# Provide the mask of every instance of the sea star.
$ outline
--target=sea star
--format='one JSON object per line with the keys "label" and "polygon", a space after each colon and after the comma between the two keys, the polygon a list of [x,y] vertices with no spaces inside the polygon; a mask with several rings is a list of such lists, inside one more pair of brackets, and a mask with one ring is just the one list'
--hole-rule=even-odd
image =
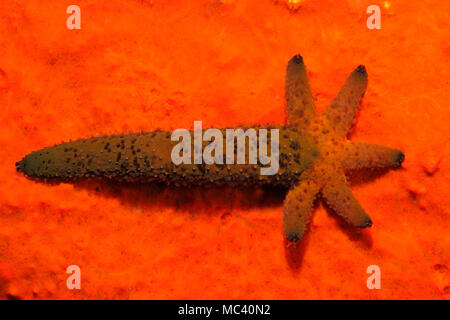
{"label": "sea star", "polygon": [[350,142],[346,137],[352,125],[354,118],[367,86],[367,72],[363,65],[358,66],[349,76],[340,91],[322,115],[316,117],[313,98],[309,87],[306,69],[302,57],[298,55],[292,58],[288,63],[286,79],[286,93],[288,122],[294,124],[313,137],[318,149],[320,156],[310,168],[303,173],[302,179],[293,189],[289,191],[284,202],[284,231],[286,238],[290,241],[297,241],[301,239],[310,220],[312,207],[316,195],[320,192],[328,205],[339,215],[352,225],[361,228],[369,227],[373,224],[370,218],[353,195],[348,185],[345,172],[352,169],[383,167],[399,167],[405,158],[404,153],[398,150],[374,144]]}
{"label": "sea star", "polygon": [[[320,117],[315,114],[314,103],[302,57],[298,55],[289,60],[286,78],[287,124],[283,126],[257,126],[252,128],[278,129],[280,133],[279,150],[279,172],[274,175],[260,175],[259,170],[264,164],[174,164],[170,155],[175,143],[171,138],[171,132],[158,130],[150,132],[97,137],[64,143],[32,152],[16,164],[17,170],[23,172],[30,178],[47,179],[67,181],[89,177],[104,177],[117,180],[129,180],[145,182],[164,182],[188,187],[193,184],[202,185],[209,183],[218,185],[245,186],[280,185],[290,188],[284,201],[284,234],[288,241],[295,242],[301,239],[305,232],[311,216],[313,203],[317,194],[321,193],[326,202],[336,213],[344,218],[351,224],[361,228],[370,227],[373,223],[353,195],[347,183],[345,172],[352,169],[382,167],[399,167],[404,159],[404,154],[398,150],[373,144],[349,142],[346,137],[366,88],[367,74],[364,66],[357,67],[350,75],[340,91],[326,111]],[[273,137],[268,137],[266,142],[271,143]]]}

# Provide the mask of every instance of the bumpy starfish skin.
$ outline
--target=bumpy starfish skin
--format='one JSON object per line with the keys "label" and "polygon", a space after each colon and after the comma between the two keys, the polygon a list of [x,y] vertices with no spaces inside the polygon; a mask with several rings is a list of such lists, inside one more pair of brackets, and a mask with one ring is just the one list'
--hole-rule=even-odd
{"label": "bumpy starfish skin", "polygon": [[356,227],[364,228],[372,226],[372,221],[353,195],[348,185],[345,174],[347,170],[367,168],[399,167],[404,159],[404,154],[399,150],[377,145],[364,143],[353,143],[345,138],[350,129],[367,84],[367,73],[364,66],[358,66],[349,76],[342,88],[326,111],[320,116],[316,116],[314,110],[314,104],[308,82],[306,70],[302,57],[298,55],[292,58],[288,64],[286,80],[286,92],[288,121],[295,124],[304,132],[313,137],[318,149],[319,156],[311,167],[302,174],[301,182],[288,192],[284,205],[284,232],[287,239],[295,242],[302,238],[309,222],[315,197],[320,192],[328,205],[339,215]]}
{"label": "bumpy starfish skin", "polygon": [[[17,169],[31,178],[67,181],[91,177],[148,182],[162,182],[178,186],[203,185],[211,183],[216,185],[245,186],[280,185],[289,188],[284,204],[284,234],[289,241],[297,241],[301,239],[309,223],[315,198],[320,193],[330,207],[351,224],[357,227],[370,227],[372,223],[370,219],[353,195],[347,183],[345,174],[347,170],[366,168],[399,167],[404,159],[403,153],[398,150],[366,143],[354,143],[346,139],[367,84],[367,74],[364,67],[360,66],[351,73],[340,91],[327,110],[320,116],[316,115],[313,98],[309,86],[306,69],[301,56],[295,56],[288,63],[286,79],[287,121],[286,126],[254,126],[257,132],[262,128],[279,130],[279,169],[276,175],[260,175],[260,168],[265,167],[260,162],[256,164],[185,164],[175,165],[171,159],[171,151],[177,143],[171,140],[171,132],[158,130],[150,132],[97,137],[67,142],[32,152],[16,163]],[[267,144],[271,146],[272,136],[267,138]],[[209,142],[203,141],[203,149]]]}

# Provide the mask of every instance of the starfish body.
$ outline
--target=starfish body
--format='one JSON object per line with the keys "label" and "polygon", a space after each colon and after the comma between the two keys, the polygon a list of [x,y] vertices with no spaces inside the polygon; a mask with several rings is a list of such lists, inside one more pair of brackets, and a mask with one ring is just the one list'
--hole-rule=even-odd
{"label": "starfish body", "polygon": [[[327,204],[339,215],[356,227],[364,228],[372,226],[372,221],[352,194],[346,179],[345,172],[352,169],[371,168],[400,167],[405,155],[399,150],[367,143],[355,143],[346,139],[367,84],[367,74],[364,66],[359,66],[352,72],[339,92],[326,111],[320,116],[316,115],[306,70],[302,57],[297,55],[290,60],[287,67],[286,82],[286,99],[287,123],[283,126],[254,126],[257,132],[262,129],[279,129],[279,169],[276,175],[260,175],[260,169],[264,164],[173,164],[171,157],[171,152],[176,142],[171,140],[171,132],[163,131],[96,137],[64,143],[32,152],[16,164],[17,170],[31,178],[69,181],[89,177],[94,177],[147,182],[163,182],[179,186],[202,185],[210,183],[218,185],[247,186],[280,185],[289,188],[283,205],[284,221],[284,234],[288,241],[294,242],[300,240],[306,231],[312,212],[313,203],[318,194],[322,195]],[[269,146],[271,142],[271,137],[267,137]]]}

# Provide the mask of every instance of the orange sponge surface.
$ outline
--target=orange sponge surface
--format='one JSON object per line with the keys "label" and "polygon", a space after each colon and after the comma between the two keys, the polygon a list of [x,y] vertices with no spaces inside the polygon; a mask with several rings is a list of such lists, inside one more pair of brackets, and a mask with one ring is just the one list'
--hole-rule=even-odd
{"label": "orange sponge surface", "polygon": [[[0,299],[274,299],[449,299],[450,291],[449,105],[450,9],[449,1],[331,1],[269,1],[206,0],[192,1],[170,0],[76,1],[81,9],[81,30],[68,30],[66,25],[68,1],[0,1],[0,182]],[[282,204],[285,193],[278,190],[206,189],[185,189],[91,181],[52,185],[27,179],[15,171],[15,162],[33,150],[82,137],[160,129],[193,128],[193,120],[202,120],[204,128],[259,124],[283,124],[285,119],[284,80],[287,61],[298,52],[304,57],[318,113],[325,109],[353,69],[360,64],[366,65],[370,80],[351,138],[400,149],[407,155],[401,170],[358,172],[352,176],[352,190],[373,221],[372,228],[360,231],[349,226],[318,201],[307,236],[298,245],[288,245],[282,234]],[[373,3],[381,7],[381,30],[368,30],[366,8]],[[66,268],[72,264],[81,268],[81,289],[68,290]],[[366,284],[369,265],[379,265],[381,272],[381,289],[369,290]]]}

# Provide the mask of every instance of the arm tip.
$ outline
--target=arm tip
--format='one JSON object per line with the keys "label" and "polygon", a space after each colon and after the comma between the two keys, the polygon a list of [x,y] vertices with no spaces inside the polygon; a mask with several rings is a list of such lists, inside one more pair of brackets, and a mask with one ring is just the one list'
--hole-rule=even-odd
{"label": "arm tip", "polygon": [[401,151],[399,151],[399,152],[396,159],[396,167],[400,167],[404,161],[405,158],[405,154]]}
{"label": "arm tip", "polygon": [[290,242],[296,243],[296,242],[300,241],[302,237],[299,233],[294,232],[292,233],[286,234],[286,239]]}
{"label": "arm tip", "polygon": [[291,61],[298,64],[302,64],[303,63],[303,59],[301,55],[297,54],[298,55],[293,56],[290,61]]}
{"label": "arm tip", "polygon": [[355,71],[364,75],[367,75],[367,71],[364,65],[359,65],[355,70]]}

